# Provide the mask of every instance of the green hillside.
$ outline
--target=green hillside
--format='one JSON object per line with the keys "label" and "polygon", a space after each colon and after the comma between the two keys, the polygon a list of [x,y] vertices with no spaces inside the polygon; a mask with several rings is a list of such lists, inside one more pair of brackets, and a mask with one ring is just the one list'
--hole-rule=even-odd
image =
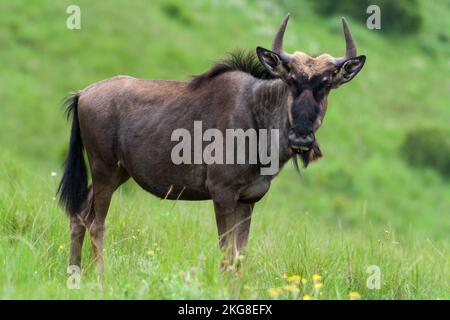
{"label": "green hillside", "polygon": [[[432,167],[409,164],[401,149],[409,132],[423,128],[448,129],[450,121],[450,47],[449,43],[450,1],[418,1],[423,21],[419,32],[412,34],[386,34],[382,30],[369,30],[350,16],[348,20],[360,53],[367,55],[366,65],[354,81],[330,94],[327,116],[317,136],[325,157],[297,175],[290,163],[275,180],[269,193],[255,208],[247,257],[239,274],[221,273],[218,268],[220,260],[212,205],[208,202],[195,203],[162,201],[144,192],[130,181],[115,194],[108,218],[105,249],[106,283],[104,292],[96,290],[95,268],[91,265],[84,271],[82,290],[68,290],[66,286],[69,237],[68,220],[54,198],[68,144],[69,124],[64,120],[61,102],[66,94],[113,75],[124,74],[142,78],[186,79],[205,70],[216,60],[237,48],[253,50],[258,46],[269,47],[282,18],[288,11],[293,14],[285,36],[285,49],[290,52],[298,50],[313,54],[327,52],[337,57],[344,53],[344,42],[338,13],[326,16],[318,15],[309,1],[174,1],[76,1],[81,9],[81,30],[66,29],[66,7],[74,1],[0,1],[0,195],[0,298],[268,298],[278,296],[272,289],[288,283],[281,275],[298,275],[309,280],[299,291],[280,290],[278,298],[302,298],[305,294],[325,299],[347,299],[350,291],[358,292],[363,299],[450,299],[450,178]],[[381,289],[373,290],[366,288],[367,269],[372,264],[381,268]],[[313,291],[311,278],[314,273],[322,275],[323,289]],[[90,262],[90,245],[87,238],[83,259],[85,267]],[[449,149],[437,147],[429,154],[449,154]],[[426,152],[418,146],[417,153]]]}

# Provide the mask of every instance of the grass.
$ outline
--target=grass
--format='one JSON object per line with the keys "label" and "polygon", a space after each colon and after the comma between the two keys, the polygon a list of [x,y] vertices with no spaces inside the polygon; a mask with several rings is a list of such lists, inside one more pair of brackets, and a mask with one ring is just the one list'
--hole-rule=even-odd
{"label": "grass", "polygon": [[[344,45],[337,17],[317,17],[311,10],[307,1],[283,1],[282,6],[266,1],[211,1],[135,1],[99,2],[77,1],[82,11],[82,30],[76,31],[65,29],[66,9],[71,1],[16,1],[0,3],[0,59],[3,71],[0,75],[2,104],[0,111],[0,298],[134,299],[211,298],[270,298],[269,289],[282,287],[288,283],[283,274],[300,276],[308,281],[299,294],[285,290],[277,298],[299,298],[316,294],[312,289],[312,274],[321,274],[323,287],[315,297],[322,299],[348,299],[350,292],[356,291],[365,299],[450,299],[450,275],[449,261],[450,201],[450,182],[435,170],[410,167],[404,160],[399,151],[407,131],[420,126],[446,127],[450,118],[449,102],[448,47],[437,41],[435,35],[449,18],[448,8],[440,4],[420,1],[425,19],[422,34],[405,38],[386,37],[379,31],[368,31],[364,26],[349,22],[360,49],[368,58],[365,68],[353,82],[332,93],[325,123],[317,135],[326,157],[296,177],[290,163],[275,180],[268,195],[255,208],[247,256],[240,274],[220,273],[218,266],[220,260],[212,204],[162,201],[149,195],[130,182],[115,193],[107,222],[106,245],[106,286],[103,292],[97,290],[95,267],[90,264],[91,254],[87,238],[83,257],[84,269],[81,290],[68,290],[66,286],[69,238],[68,220],[53,197],[61,174],[60,165],[67,149],[69,126],[62,117],[61,101],[65,94],[112,75],[125,74],[146,78],[186,79],[188,75],[200,73],[214,61],[235,48],[252,49],[258,45],[269,47],[279,21],[287,10],[293,13],[285,40],[287,51],[302,50],[312,54],[325,51],[340,56]],[[367,289],[367,268],[372,265],[380,266],[381,289]]]}

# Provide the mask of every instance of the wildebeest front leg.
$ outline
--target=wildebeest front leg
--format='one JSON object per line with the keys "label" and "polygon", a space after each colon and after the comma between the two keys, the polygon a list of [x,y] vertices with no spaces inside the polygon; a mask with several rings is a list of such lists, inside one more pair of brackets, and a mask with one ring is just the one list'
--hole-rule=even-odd
{"label": "wildebeest front leg", "polygon": [[225,206],[219,202],[215,201],[214,202],[219,238],[219,243],[221,248],[225,253],[225,257],[221,264],[221,268],[225,268],[229,265],[236,265],[240,256],[245,249],[247,242],[249,233],[253,203],[245,203],[238,201],[231,205]]}
{"label": "wildebeest front leg", "polygon": [[249,234],[251,221],[251,217],[254,205],[254,203],[246,203],[238,202],[235,210],[236,224],[236,248],[238,254],[244,253],[247,245]]}

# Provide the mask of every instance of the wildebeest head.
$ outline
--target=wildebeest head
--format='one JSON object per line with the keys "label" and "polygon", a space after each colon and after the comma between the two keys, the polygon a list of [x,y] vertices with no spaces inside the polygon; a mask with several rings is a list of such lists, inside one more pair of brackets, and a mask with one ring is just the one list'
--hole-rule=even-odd
{"label": "wildebeest head", "polygon": [[330,91],[351,80],[362,68],[366,59],[364,55],[357,56],[355,44],[345,19],[342,20],[346,44],[346,54],[340,58],[335,58],[328,54],[323,54],[313,57],[299,51],[289,54],[283,51],[283,38],[289,17],[289,13],[284,19],[273,41],[272,50],[268,50],[260,47],[256,49],[259,60],[272,75],[281,79],[289,85],[293,96],[289,112],[290,127],[288,135],[289,144],[292,149],[301,154],[304,161],[309,157],[321,157],[320,150],[315,140],[315,133],[322,123],[327,107],[327,97]]}

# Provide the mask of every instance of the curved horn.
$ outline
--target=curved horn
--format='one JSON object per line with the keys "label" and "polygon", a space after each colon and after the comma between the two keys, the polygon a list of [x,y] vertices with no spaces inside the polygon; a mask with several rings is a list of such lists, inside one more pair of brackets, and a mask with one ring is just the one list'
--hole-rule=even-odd
{"label": "curved horn", "polygon": [[290,17],[290,13],[288,13],[284,18],[277,33],[276,34],[272,44],[272,51],[280,55],[283,59],[287,60],[289,59],[289,55],[283,51],[283,40],[288,21]]}
{"label": "curved horn", "polygon": [[356,57],[357,54],[356,45],[354,41],[345,18],[343,16],[342,18],[342,22],[346,45],[346,52],[345,56],[340,58],[336,59],[336,62],[339,64],[350,58]]}

